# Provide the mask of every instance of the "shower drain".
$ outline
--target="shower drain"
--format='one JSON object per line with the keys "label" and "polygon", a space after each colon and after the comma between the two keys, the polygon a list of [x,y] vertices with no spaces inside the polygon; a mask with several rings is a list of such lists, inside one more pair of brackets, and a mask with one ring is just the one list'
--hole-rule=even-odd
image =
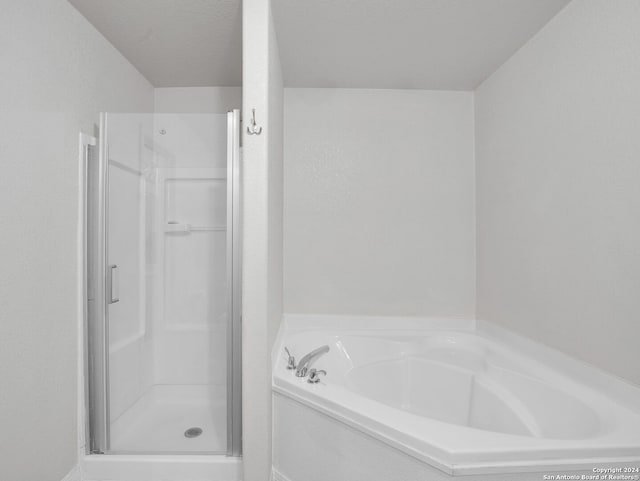
{"label": "shower drain", "polygon": [[201,428],[197,427],[191,427],[184,432],[184,436],[187,438],[193,438],[197,437],[201,435],[203,431]]}

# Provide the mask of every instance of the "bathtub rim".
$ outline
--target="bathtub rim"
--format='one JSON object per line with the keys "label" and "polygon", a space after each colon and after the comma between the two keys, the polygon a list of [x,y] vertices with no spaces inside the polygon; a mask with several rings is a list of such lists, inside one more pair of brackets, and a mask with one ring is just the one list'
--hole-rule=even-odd
{"label": "bathtub rim", "polygon": [[[285,337],[297,332],[308,331],[353,331],[357,330],[384,331],[407,331],[436,330],[459,331],[479,334],[491,340],[508,345],[549,368],[560,372],[595,390],[607,393],[607,397],[613,398],[616,402],[640,415],[640,386],[577,358],[571,356],[557,349],[534,340],[490,321],[465,318],[415,317],[321,314],[307,314],[285,313],[272,350],[272,372],[275,373],[276,363]],[[388,328],[391,322],[394,328]]]}
{"label": "bathtub rim", "polygon": [[[298,392],[295,385],[277,379],[276,362],[286,337],[302,332],[317,331],[328,332],[365,331],[455,331],[478,335],[491,341],[506,345],[511,349],[521,351],[524,356],[531,357],[548,368],[565,376],[571,376],[580,384],[592,389],[607,393],[603,396],[610,399],[636,414],[640,414],[640,388],[623,380],[554,349],[540,344],[489,322],[463,319],[421,318],[407,318],[371,316],[302,315],[289,314],[284,316],[284,320],[275,343],[273,353],[273,373],[272,388],[274,395],[284,396],[330,417],[391,447],[430,465],[449,475],[499,474],[519,472],[536,472],[564,470],[580,470],[609,466],[621,463],[625,465],[640,463],[640,455],[624,456],[605,455],[601,456],[530,459],[499,461],[466,461],[453,460],[450,452],[434,446],[426,453],[384,433],[384,424],[375,422],[368,416],[362,416],[369,423],[358,421],[358,414],[351,408],[342,409],[334,402],[338,409],[317,402],[306,392]],[[393,432],[393,426],[388,427]]]}

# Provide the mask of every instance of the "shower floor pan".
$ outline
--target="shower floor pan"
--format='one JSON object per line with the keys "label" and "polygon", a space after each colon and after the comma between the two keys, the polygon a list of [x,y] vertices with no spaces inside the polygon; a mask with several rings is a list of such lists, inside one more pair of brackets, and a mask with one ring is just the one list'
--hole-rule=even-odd
{"label": "shower floor pan", "polygon": [[160,453],[178,454],[183,453],[201,453],[222,454],[226,453],[227,438],[226,429],[226,387],[206,385],[153,385],[143,396],[112,423],[111,430],[111,453],[139,453],[143,454]]}

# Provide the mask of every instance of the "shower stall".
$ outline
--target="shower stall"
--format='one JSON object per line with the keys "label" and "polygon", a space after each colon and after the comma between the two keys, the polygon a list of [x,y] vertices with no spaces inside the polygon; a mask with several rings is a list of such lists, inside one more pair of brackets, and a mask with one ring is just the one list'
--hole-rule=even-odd
{"label": "shower stall", "polygon": [[84,149],[85,197],[85,307],[86,449],[88,454],[241,454],[240,224],[239,165],[239,110],[225,114],[100,114],[99,134]]}

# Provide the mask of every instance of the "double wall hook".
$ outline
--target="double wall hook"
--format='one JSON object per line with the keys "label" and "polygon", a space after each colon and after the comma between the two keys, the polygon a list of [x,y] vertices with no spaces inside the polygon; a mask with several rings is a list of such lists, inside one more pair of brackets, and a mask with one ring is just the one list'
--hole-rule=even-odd
{"label": "double wall hook", "polygon": [[260,135],[262,131],[262,127],[257,127],[256,121],[255,118],[255,109],[252,109],[252,117],[250,121],[250,125],[247,126],[247,134],[250,135]]}

